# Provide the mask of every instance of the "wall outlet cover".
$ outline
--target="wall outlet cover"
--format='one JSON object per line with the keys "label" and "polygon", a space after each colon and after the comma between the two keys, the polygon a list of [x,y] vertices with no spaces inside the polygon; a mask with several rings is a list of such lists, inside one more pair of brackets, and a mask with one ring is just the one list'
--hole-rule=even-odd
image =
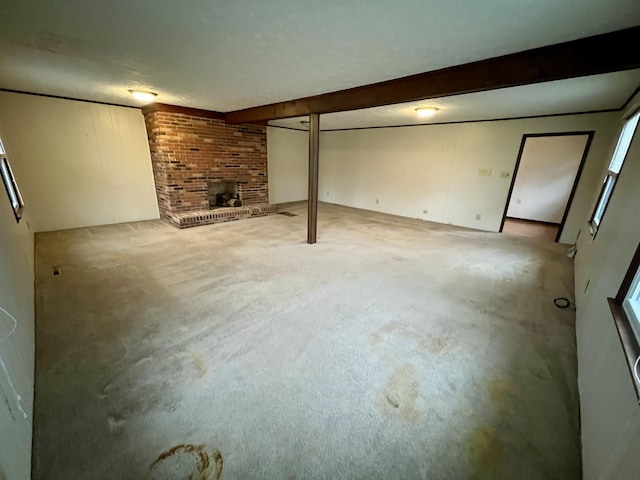
{"label": "wall outlet cover", "polygon": [[490,168],[482,168],[478,170],[478,174],[481,176],[491,176],[492,174],[492,169]]}
{"label": "wall outlet cover", "polygon": [[501,171],[501,178],[509,178],[511,177],[511,173],[507,171],[503,171],[502,173]]}

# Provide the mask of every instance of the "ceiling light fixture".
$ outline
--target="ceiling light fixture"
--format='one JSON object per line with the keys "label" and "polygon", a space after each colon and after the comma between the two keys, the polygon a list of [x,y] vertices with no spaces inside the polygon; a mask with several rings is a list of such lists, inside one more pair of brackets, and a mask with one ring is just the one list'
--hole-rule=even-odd
{"label": "ceiling light fixture", "polygon": [[434,115],[438,110],[437,108],[433,107],[429,107],[425,108],[419,108],[415,109],[416,113],[421,117],[430,117]]}
{"label": "ceiling light fixture", "polygon": [[158,94],[152,92],[139,90],[129,90],[132,96],[139,100],[146,102],[152,102]]}

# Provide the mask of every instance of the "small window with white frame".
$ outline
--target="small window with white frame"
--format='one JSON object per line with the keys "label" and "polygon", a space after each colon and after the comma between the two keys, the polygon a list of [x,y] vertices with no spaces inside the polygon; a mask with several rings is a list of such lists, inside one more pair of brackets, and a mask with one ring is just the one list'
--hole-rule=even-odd
{"label": "small window with white frame", "polygon": [[640,243],[636,250],[616,297],[608,299],[618,333],[632,378],[637,397],[640,403]]}
{"label": "small window with white frame", "polygon": [[625,121],[610,162],[608,170],[603,182],[599,196],[589,222],[591,233],[594,237],[599,228],[611,197],[631,143],[637,128],[640,117],[640,110],[638,110]]}
{"label": "small window with white frame", "polygon": [[637,338],[640,339],[640,268],[635,272],[635,276],[624,298],[622,305]]}
{"label": "small window with white frame", "polygon": [[17,222],[21,220],[24,207],[24,203],[9,163],[5,155],[5,151],[1,139],[0,142],[0,173],[15,217]]}

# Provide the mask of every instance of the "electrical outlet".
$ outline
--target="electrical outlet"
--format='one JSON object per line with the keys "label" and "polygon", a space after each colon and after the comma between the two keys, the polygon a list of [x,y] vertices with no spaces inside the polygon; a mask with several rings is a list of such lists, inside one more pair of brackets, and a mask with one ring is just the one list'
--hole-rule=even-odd
{"label": "electrical outlet", "polygon": [[521,199],[519,197],[516,202],[518,205],[522,203]]}
{"label": "electrical outlet", "polygon": [[428,210],[427,209],[423,209],[423,214],[428,214]]}
{"label": "electrical outlet", "polygon": [[481,176],[491,176],[492,174],[492,169],[488,168],[482,168],[478,170],[478,174]]}
{"label": "electrical outlet", "polygon": [[481,214],[476,214],[476,220],[480,220],[481,218]]}
{"label": "electrical outlet", "polygon": [[326,195],[329,196],[329,192],[327,190]]}
{"label": "electrical outlet", "polygon": [[379,199],[376,199],[376,204],[380,203],[379,202]]}
{"label": "electrical outlet", "polygon": [[502,173],[501,171],[501,178],[509,178],[511,177],[511,173],[507,171],[503,171]]}

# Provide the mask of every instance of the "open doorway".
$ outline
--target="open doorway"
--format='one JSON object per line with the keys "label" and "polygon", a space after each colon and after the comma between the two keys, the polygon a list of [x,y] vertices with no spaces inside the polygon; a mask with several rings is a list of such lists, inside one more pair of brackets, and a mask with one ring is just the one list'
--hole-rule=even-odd
{"label": "open doorway", "polygon": [[551,133],[541,134],[525,134],[522,139],[513,177],[503,216],[500,231],[514,235],[559,241],[566,219],[594,133],[586,132]]}

